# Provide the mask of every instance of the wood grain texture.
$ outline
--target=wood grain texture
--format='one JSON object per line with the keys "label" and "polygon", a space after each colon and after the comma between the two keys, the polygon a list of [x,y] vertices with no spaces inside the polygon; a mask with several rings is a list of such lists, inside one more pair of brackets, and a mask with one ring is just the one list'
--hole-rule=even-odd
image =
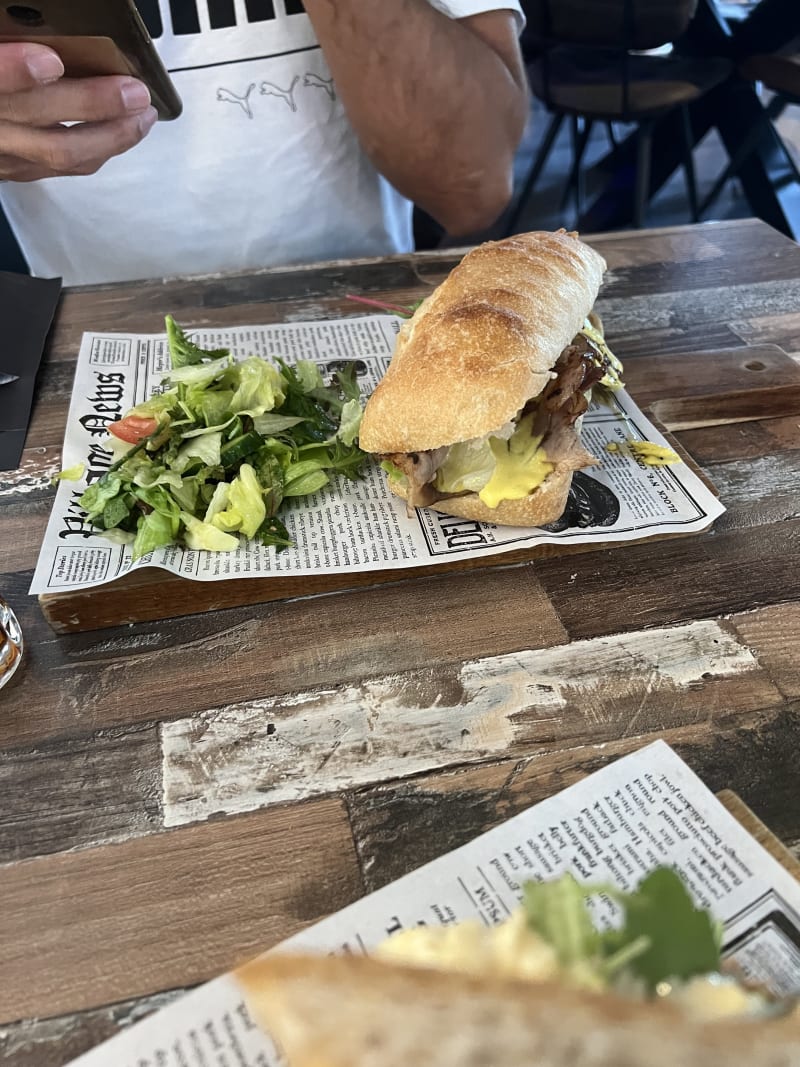
{"label": "wood grain texture", "polygon": [[770,674],[779,690],[788,698],[800,698],[800,605],[795,601],[734,616],[730,621],[736,632]]}
{"label": "wood grain texture", "polygon": [[0,1060],[15,1067],[60,1067],[91,1048],[116,1035],[119,1031],[167,1005],[188,990],[179,989],[148,997],[127,1001],[93,1010],[51,1018],[25,1020],[0,1026]]}
{"label": "wood grain texture", "polygon": [[749,344],[773,343],[778,345],[788,353],[797,356],[800,352],[800,312],[786,311],[781,313],[762,316],[758,315],[746,320],[732,322],[731,326],[736,334]]}
{"label": "wood grain texture", "polygon": [[636,545],[622,553],[607,552],[564,560],[555,559],[536,567],[538,576],[549,595],[571,639],[623,630],[709,617],[797,599],[800,594],[800,572],[794,563],[800,552],[800,519],[788,519],[760,526],[735,525],[736,515],[730,510],[724,517],[730,527],[687,543],[664,541],[656,554],[646,545]]}
{"label": "wood grain texture", "polygon": [[[27,744],[60,732],[100,730],[129,723],[162,720],[207,709],[221,697],[230,703],[272,696],[303,688],[345,685],[385,673],[388,665],[395,671],[425,669],[433,662],[442,665],[482,654],[488,647],[499,654],[529,647],[545,647],[566,641],[566,633],[530,565],[471,574],[428,576],[383,589],[379,597],[369,590],[210,613],[156,624],[56,638],[39,617],[37,602],[14,597],[30,646],[22,665],[5,694],[0,720],[0,746]],[[487,611],[489,604],[502,604],[502,611]]]}
{"label": "wood grain texture", "polygon": [[577,544],[563,547],[545,544],[529,549],[516,550],[496,555],[490,562],[480,557],[440,562],[435,568],[420,566],[378,571],[343,573],[323,570],[311,575],[292,575],[201,583],[151,568],[134,571],[108,585],[39,595],[39,602],[43,614],[54,633],[80,633],[111,626],[173,618],[246,605],[262,605],[298,597],[317,596],[375,587],[386,588],[415,579],[428,579],[455,572],[486,571],[488,567],[505,567],[556,554],[570,555],[590,550],[590,546]]}
{"label": "wood grain texture", "polygon": [[679,724],[710,719],[717,705],[732,711],[772,706],[781,696],[750,650],[714,621],[607,637],[548,649],[527,651],[375,679],[356,686],[296,693],[287,698],[225,706],[163,726],[164,823],[173,826],[205,819],[216,813],[243,811],[313,795],[352,789],[378,780],[495,758],[504,753],[519,756],[647,734]]}
{"label": "wood grain texture", "polygon": [[[524,759],[510,759],[461,768],[359,791],[348,802],[367,888],[370,892],[469,840],[640,747],[653,737],[637,736],[606,743],[584,745],[569,751],[555,750]],[[800,723],[796,717],[800,707],[785,708],[781,705],[754,713],[719,713],[710,724],[674,724],[671,729],[657,731],[690,765],[711,789],[733,788],[784,842],[792,844],[800,841],[800,816],[793,787],[788,785],[795,754],[783,746],[800,742]]]}
{"label": "wood grain texture", "polygon": [[641,407],[649,407],[659,401],[735,395],[755,395],[793,387],[798,384],[798,369],[796,363],[777,346],[762,345],[708,351],[672,352],[666,361],[657,349],[630,361],[625,370],[626,385]]}
{"label": "wood grain texture", "polygon": [[729,424],[800,414],[800,381],[797,364],[778,346],[762,346],[728,349],[721,352],[674,353],[666,364],[662,359],[648,357],[628,363],[633,378],[629,385],[640,404],[651,409],[659,421],[673,431],[722,424]]}
{"label": "wood grain texture", "polygon": [[0,864],[103,842],[117,841],[158,830],[162,824],[158,734],[154,725],[93,734],[0,753]]}
{"label": "wood grain texture", "polygon": [[408,304],[431,290],[459,259],[461,250],[207,278],[158,280],[66,291],[45,357],[22,468],[0,474],[0,589],[22,621],[28,648],[19,671],[0,695],[0,1018],[0,1058],[11,1067],[56,1067],[171,996],[477,834],[658,736],[666,739],[714,791],[732,787],[784,843],[800,852],[800,795],[796,785],[800,729],[800,493],[800,411],[795,390],[800,367],[800,248],[759,222],[748,221],[588,237],[610,264],[599,307],[634,394],[677,428],[675,439],[719,488],[728,512],[702,536],[449,574],[431,571],[395,582],[72,634],[54,634],[27,589],[52,499],[79,341],[83,330],[161,331],[165,311],[189,326],[291,321],[361,313],[348,291]]}
{"label": "wood grain texture", "polygon": [[[0,868],[0,937],[4,947],[0,964],[0,1022],[62,1014],[200,982],[231,968],[361,895],[362,889],[346,813],[341,800],[330,800],[148,837],[128,843],[23,862]],[[320,863],[318,877],[310,877],[308,854]]]}
{"label": "wood grain texture", "polygon": [[800,419],[796,416],[774,417],[740,423],[733,429],[726,424],[683,431],[680,435],[680,440],[698,463],[711,467],[715,464],[736,460],[761,460],[800,450]]}

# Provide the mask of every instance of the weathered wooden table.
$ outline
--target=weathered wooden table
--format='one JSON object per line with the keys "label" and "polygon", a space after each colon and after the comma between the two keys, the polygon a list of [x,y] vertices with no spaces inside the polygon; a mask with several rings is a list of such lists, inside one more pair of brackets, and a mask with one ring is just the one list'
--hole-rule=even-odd
{"label": "weathered wooden table", "polygon": [[728,510],[710,533],[445,575],[441,574],[161,621],[55,636],[27,591],[52,499],[49,477],[57,470],[76,353],[84,329],[158,331],[167,311],[188,325],[253,323],[361,313],[343,294],[351,290],[408,303],[441,279],[456,259],[452,253],[231,277],[119,285],[66,292],[56,321],[21,471],[0,475],[0,589],[18,612],[28,641],[25,661],[0,698],[0,1058],[11,1067],[55,1067],[183,990],[228,968],[658,735],[667,739],[713,789],[733,788],[790,847],[800,843],[800,365],[769,344],[800,353],[800,248],[758,222],[735,222],[592,238],[610,264],[600,306],[614,348],[626,362],[631,393],[676,431],[676,436],[716,485]]}

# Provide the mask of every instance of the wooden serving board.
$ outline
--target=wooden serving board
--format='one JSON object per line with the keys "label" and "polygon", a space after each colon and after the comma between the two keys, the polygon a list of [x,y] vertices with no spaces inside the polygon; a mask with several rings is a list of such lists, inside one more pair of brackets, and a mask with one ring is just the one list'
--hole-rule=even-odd
{"label": "wooden serving board", "polygon": [[767,826],[763,823],[734,791],[725,789],[716,794],[719,801],[756,841],[796,879],[800,882],[800,862],[795,856]]}
{"label": "wooden serving board", "polygon": [[[380,586],[429,574],[502,567],[541,558],[635,545],[636,540],[598,545],[543,545],[491,556],[419,567],[341,574],[291,575],[206,582],[192,581],[153,567],[135,571],[113,582],[88,589],[43,594],[38,597],[47,622],[56,633],[89,631],[109,626],[169,618],[367,586]],[[763,345],[696,353],[644,356],[631,359],[625,367],[626,386],[632,397],[664,434],[672,446],[713,492],[714,487],[672,433],[683,429],[800,413],[800,367],[777,346]],[[662,538],[688,536],[675,533]],[[640,540],[658,540],[652,536]]]}

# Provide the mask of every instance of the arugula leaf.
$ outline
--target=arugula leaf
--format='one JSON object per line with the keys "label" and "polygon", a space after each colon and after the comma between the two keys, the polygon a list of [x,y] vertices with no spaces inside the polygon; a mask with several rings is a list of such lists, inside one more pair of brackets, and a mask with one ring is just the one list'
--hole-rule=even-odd
{"label": "arugula leaf", "polygon": [[320,446],[311,445],[302,447],[298,450],[304,460],[313,460],[322,468],[352,480],[359,480],[364,457],[357,445],[345,445],[338,437]]}
{"label": "arugula leaf", "polygon": [[285,474],[280,459],[266,448],[262,448],[256,458],[254,466],[257,478],[263,492],[267,519],[275,516],[284,498]]}
{"label": "arugula leaf", "polygon": [[356,363],[351,361],[344,366],[335,371],[333,377],[333,384],[347,401],[356,401],[360,402],[360,389],[357,378],[357,367]]}
{"label": "arugula leaf", "polygon": [[204,350],[191,341],[186,334],[177,324],[171,315],[166,315],[165,323],[172,368],[178,368],[199,363],[209,359],[213,360],[228,356],[230,352],[226,349]]}
{"label": "arugula leaf", "polygon": [[673,869],[661,867],[647,875],[634,893],[623,895],[619,901],[625,909],[626,921],[619,936],[606,942],[608,949],[620,950],[641,938],[647,939],[647,948],[628,964],[628,970],[645,981],[650,990],[654,990],[659,982],[674,979],[682,980],[718,970],[720,963],[721,930],[709,912],[696,907],[681,877]]}
{"label": "arugula leaf", "polygon": [[282,551],[286,548],[291,546],[293,543],[284,524],[274,516],[265,519],[260,528],[256,531],[255,538],[262,544],[268,547],[272,546],[277,548],[278,552]]}
{"label": "arugula leaf", "polygon": [[[680,876],[672,868],[660,867],[646,876],[634,892],[624,892],[607,885],[581,885],[570,872],[552,881],[523,884],[523,900],[528,926],[552,946],[565,973],[585,984],[592,978],[601,986],[620,978],[639,980],[652,993],[661,981],[682,980],[717,971],[720,965],[721,929],[709,912],[696,908],[689,892]],[[619,928],[600,932],[594,926],[587,905],[588,898],[601,893],[609,897],[622,909],[624,920]]]}

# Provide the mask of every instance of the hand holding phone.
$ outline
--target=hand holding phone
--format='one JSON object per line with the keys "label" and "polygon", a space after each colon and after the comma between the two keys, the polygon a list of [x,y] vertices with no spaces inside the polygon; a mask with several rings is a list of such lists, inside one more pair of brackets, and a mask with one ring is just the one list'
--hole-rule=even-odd
{"label": "hand holding phone", "polygon": [[111,157],[134,147],[158,119],[174,119],[181,113],[181,102],[132,0],[31,0],[27,5],[0,0],[0,180],[29,181],[51,176],[93,173]]}
{"label": "hand holding phone", "polygon": [[31,181],[53,176],[95,173],[109,158],[129,150],[144,137],[158,117],[147,88],[141,81],[124,75],[72,78],[64,77],[64,63],[53,49],[43,44],[7,41],[0,44],[0,180]]}
{"label": "hand holding phone", "polygon": [[145,82],[160,119],[175,119],[181,114],[182,103],[140,16],[134,0],[32,0],[28,5],[0,0],[0,42],[27,41],[47,46],[57,53],[63,62],[66,78],[83,78],[93,75],[126,75]]}

